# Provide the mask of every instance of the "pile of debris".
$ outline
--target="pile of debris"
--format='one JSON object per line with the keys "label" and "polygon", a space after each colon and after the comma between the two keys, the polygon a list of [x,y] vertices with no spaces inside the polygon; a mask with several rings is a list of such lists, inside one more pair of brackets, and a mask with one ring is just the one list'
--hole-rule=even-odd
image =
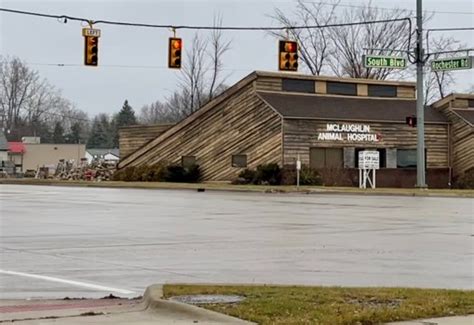
{"label": "pile of debris", "polygon": [[75,180],[98,181],[102,181],[111,180],[112,176],[116,169],[116,165],[114,162],[108,161],[101,159],[94,160],[89,164],[86,159],[82,159],[77,165],[74,160],[65,161],[67,160],[61,159],[56,167],[54,174],[54,179],[66,180]]}

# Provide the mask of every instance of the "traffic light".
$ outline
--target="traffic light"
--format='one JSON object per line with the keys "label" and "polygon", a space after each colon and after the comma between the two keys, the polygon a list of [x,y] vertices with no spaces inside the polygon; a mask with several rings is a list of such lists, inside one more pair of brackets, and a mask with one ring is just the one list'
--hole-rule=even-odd
{"label": "traffic light", "polygon": [[168,62],[168,66],[169,68],[180,69],[181,67],[182,42],[182,38],[169,38],[169,47]]}
{"label": "traffic light", "polygon": [[98,64],[98,44],[99,38],[94,36],[85,36],[85,65],[88,66],[97,66]]}
{"label": "traffic light", "polygon": [[406,118],[406,124],[407,124],[411,127],[416,127],[417,123],[417,118],[414,116],[409,116],[407,117]]}
{"label": "traffic light", "polygon": [[285,41],[279,40],[279,70],[288,71],[297,71],[298,65],[298,46],[297,42],[293,41]]}

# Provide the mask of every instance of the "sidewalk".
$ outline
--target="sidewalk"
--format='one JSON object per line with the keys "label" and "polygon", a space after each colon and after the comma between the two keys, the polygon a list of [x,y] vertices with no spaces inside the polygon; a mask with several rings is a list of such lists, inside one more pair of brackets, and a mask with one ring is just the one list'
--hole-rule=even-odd
{"label": "sidewalk", "polygon": [[474,325],[474,315],[469,315],[467,316],[458,316],[450,317],[436,318],[419,320],[400,322],[389,323],[385,325]]}
{"label": "sidewalk", "polygon": [[275,193],[320,194],[355,195],[403,196],[436,197],[459,197],[474,198],[474,190],[444,189],[427,189],[405,188],[390,188],[360,189],[356,187],[336,187],[314,186],[301,186],[298,190],[296,186],[282,185],[277,186],[265,185],[234,185],[224,182],[184,183],[150,182],[139,182],[105,181],[100,182],[82,181],[44,180],[27,178],[25,179],[0,179],[0,184],[19,185],[67,186],[72,187],[105,188],[149,189],[162,190],[197,190],[235,192]]}
{"label": "sidewalk", "polygon": [[27,301],[9,300],[0,301],[0,323],[11,323],[23,325],[56,324],[128,324],[132,325],[171,324],[183,325],[188,324],[252,324],[241,320],[193,306],[161,299],[161,286],[156,285],[148,288],[142,299],[83,299],[61,300],[31,300]]}

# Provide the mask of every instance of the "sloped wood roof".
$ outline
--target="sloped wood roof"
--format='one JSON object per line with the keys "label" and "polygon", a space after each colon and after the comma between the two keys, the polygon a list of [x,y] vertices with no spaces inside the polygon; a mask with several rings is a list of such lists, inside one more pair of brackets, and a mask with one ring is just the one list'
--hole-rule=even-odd
{"label": "sloped wood roof", "polygon": [[[263,100],[285,118],[318,119],[351,120],[377,121],[390,122],[401,122],[405,123],[405,117],[416,114],[416,101],[412,100],[363,98],[318,95],[314,94],[301,94],[278,92],[265,92],[259,91],[258,94]],[[448,123],[447,118],[435,109],[427,107],[425,111],[425,122],[430,123]]]}

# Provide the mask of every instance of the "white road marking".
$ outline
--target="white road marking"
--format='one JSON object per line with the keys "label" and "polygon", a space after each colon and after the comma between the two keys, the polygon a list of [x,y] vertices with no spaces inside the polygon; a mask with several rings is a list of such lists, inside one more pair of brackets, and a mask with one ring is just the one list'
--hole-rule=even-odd
{"label": "white road marking", "polygon": [[125,294],[133,294],[136,292],[128,290],[117,288],[103,286],[84,282],[76,281],[47,276],[34,274],[20,272],[5,270],[0,269],[0,274],[4,274],[13,275],[44,280],[54,282],[67,284],[75,286],[81,287],[103,291],[118,293]]}

